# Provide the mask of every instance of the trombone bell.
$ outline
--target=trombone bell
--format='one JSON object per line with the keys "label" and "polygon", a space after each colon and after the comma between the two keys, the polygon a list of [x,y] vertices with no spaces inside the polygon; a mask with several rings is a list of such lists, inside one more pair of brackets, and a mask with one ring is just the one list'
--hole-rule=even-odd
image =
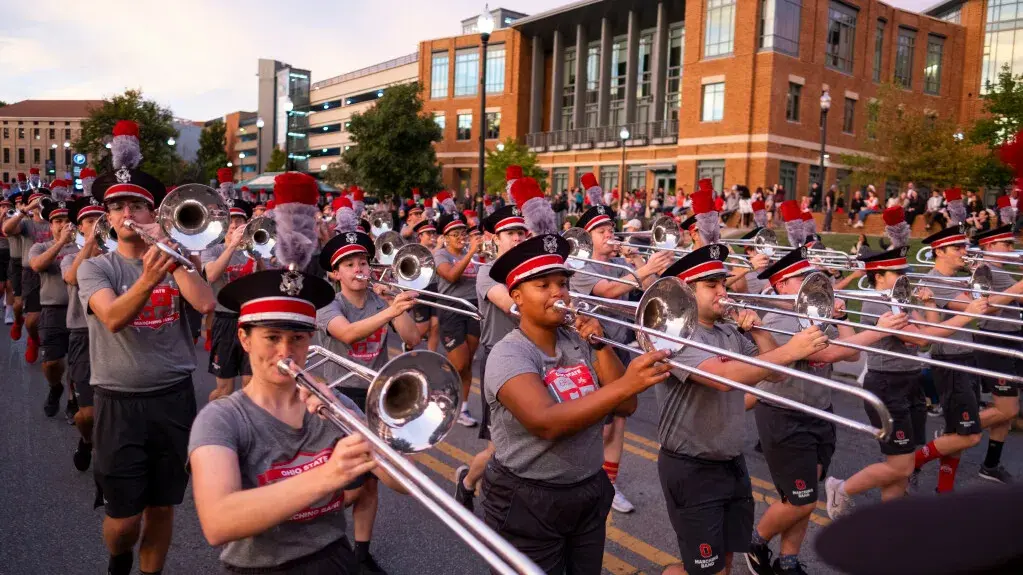
{"label": "trombone bell", "polygon": [[260,216],[252,219],[246,225],[241,244],[242,251],[251,259],[257,259],[269,260],[273,255],[276,244],[276,223],[271,217]]}
{"label": "trombone bell", "polygon": [[432,283],[435,273],[435,263],[433,257],[428,248],[420,244],[405,244],[395,253],[392,264],[392,272],[398,284],[407,289],[418,291],[424,290]]}
{"label": "trombone bell", "polygon": [[204,250],[220,242],[225,238],[230,219],[228,206],[216,190],[200,184],[187,184],[176,188],[166,196],[157,211],[157,221],[170,239],[180,245],[185,251],[196,252]]}
{"label": "trombone bell", "polygon": [[[644,292],[636,311],[635,323],[645,328],[670,334],[678,338],[689,339],[697,322],[698,309],[694,294],[690,288],[676,277],[665,277],[655,282]],[[636,336],[639,346],[645,350],[669,350],[674,354],[683,348],[681,343],[661,338],[637,329]]]}
{"label": "trombone bell", "polygon": [[396,254],[399,249],[407,243],[398,232],[388,230],[376,236],[375,242],[376,259],[378,264],[389,266],[393,263]]}

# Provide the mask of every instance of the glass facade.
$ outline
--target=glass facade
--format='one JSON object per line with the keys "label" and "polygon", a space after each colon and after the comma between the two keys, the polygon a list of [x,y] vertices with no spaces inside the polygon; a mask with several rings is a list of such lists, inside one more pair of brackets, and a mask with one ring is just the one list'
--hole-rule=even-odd
{"label": "glass facade", "polygon": [[725,84],[722,82],[703,85],[703,94],[701,116],[701,121],[706,122],[714,122],[723,120],[724,100],[724,94]]}
{"label": "glass facade", "polygon": [[456,51],[454,93],[454,97],[473,96],[477,95],[479,82],[479,48],[468,48]]}
{"label": "glass facade", "polygon": [[799,39],[801,19],[801,6],[798,1],[788,0],[761,0],[760,41],[760,49],[771,50],[798,57],[799,51]]}
{"label": "glass facade", "polygon": [[557,167],[552,170],[551,175],[552,191],[555,193],[560,193],[568,190],[568,180],[569,172],[567,167],[557,168]]}
{"label": "glass facade", "polygon": [[506,56],[505,45],[503,44],[488,45],[487,52],[486,69],[486,81],[485,88],[488,94],[496,94],[503,93],[505,88],[505,76]]}
{"label": "glass facade", "polygon": [[457,119],[457,124],[456,139],[460,141],[471,140],[472,114],[458,114]]}
{"label": "glass facade", "polygon": [[733,51],[735,20],[735,0],[708,0],[707,7],[707,16],[704,43],[704,57],[714,57],[731,55]]}
{"label": "glass facade", "polygon": [[941,79],[943,64],[943,58],[944,38],[933,35],[929,35],[928,40],[925,69],[924,67],[924,92],[931,94],[939,95],[941,84]]}
{"label": "glass facade", "polygon": [[680,93],[682,75],[685,32],[684,24],[670,28],[669,34],[666,77],[665,102],[666,109],[664,117],[669,120],[678,122],[681,100]]}
{"label": "glass facade", "polygon": [[431,75],[431,99],[441,99],[448,97],[449,69],[449,57],[446,51],[432,54]]}
{"label": "glass facade", "polygon": [[618,188],[619,184],[619,168],[616,166],[604,166],[600,168],[600,174],[599,178],[602,188],[606,191]]}
{"label": "glass facade", "polygon": [[624,102],[626,89],[627,47],[627,38],[620,37],[615,39],[612,45],[610,87],[610,113],[609,126],[615,126],[625,124]]}
{"label": "glass facade", "polygon": [[912,73],[915,45],[916,31],[905,28],[899,28],[898,33],[894,75],[895,83],[903,88],[912,89]]}
{"label": "glass facade", "polygon": [[501,112],[488,112],[486,115],[487,124],[486,139],[498,139],[500,136]]}
{"label": "glass facade", "polygon": [[884,44],[884,35],[886,23],[884,20],[878,20],[876,25],[874,52],[873,79],[874,82],[881,82],[883,64]]}
{"label": "glass facade", "polygon": [[598,127],[600,72],[600,46],[599,42],[589,43],[587,51],[586,69],[585,114],[585,127]]}
{"label": "glass facade", "polygon": [[829,9],[829,22],[826,41],[826,53],[825,62],[828,67],[851,74],[854,60],[855,34],[858,13],[856,9],[837,2],[831,2]]}
{"label": "glass facade", "polygon": [[982,64],[981,93],[987,93],[987,83],[997,84],[999,75],[1003,67],[1007,65],[1013,74],[1023,74],[1023,3],[1013,0],[988,0],[985,39]]}
{"label": "glass facade", "polygon": [[637,100],[636,121],[642,123],[649,122],[652,118],[651,110],[652,100],[651,84],[652,76],[652,55],[653,33],[645,33],[640,36],[638,53],[637,80]]}
{"label": "glass facade", "polygon": [[574,120],[575,88],[576,84],[576,51],[574,47],[565,49],[564,60],[564,84],[562,88],[562,111],[561,128],[565,130],[575,129]]}

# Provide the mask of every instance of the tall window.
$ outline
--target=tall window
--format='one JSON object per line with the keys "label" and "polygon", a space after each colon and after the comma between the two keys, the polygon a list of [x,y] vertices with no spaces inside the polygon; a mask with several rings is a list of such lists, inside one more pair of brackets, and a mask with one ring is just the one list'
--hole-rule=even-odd
{"label": "tall window", "polygon": [[33,154],[33,162],[37,164],[41,162],[41,154],[40,149],[36,148],[32,150]]}
{"label": "tall window", "polygon": [[713,189],[720,191],[724,189],[725,160],[701,160],[697,162],[697,181],[706,178],[710,178],[713,183]]}
{"label": "tall window", "polygon": [[670,28],[668,45],[665,98],[666,109],[664,117],[670,121],[677,122],[679,117],[681,97],[680,93],[685,30],[683,25]]}
{"label": "tall window", "polygon": [[793,122],[800,122],[800,106],[802,85],[796,83],[790,82],[787,96],[786,107],[786,120]]}
{"label": "tall window", "polygon": [[784,160],[780,162],[779,182],[789,194],[794,194],[797,184],[797,177],[798,165],[794,162]]}
{"label": "tall window", "polygon": [[624,36],[613,41],[612,48],[610,87],[610,126],[617,126],[625,123],[624,105],[626,85],[627,51],[627,40]]}
{"label": "tall window", "polygon": [[48,131],[48,138],[53,141],[56,137],[56,129],[54,128],[49,128]]}
{"label": "tall window", "polygon": [[503,44],[488,45],[487,51],[486,72],[486,90],[488,94],[494,94],[503,93],[505,88],[505,45]]}
{"label": "tall window", "polygon": [[820,170],[820,166],[816,164],[809,165],[809,181],[811,184],[815,182],[821,184],[821,180],[820,176],[821,172]]}
{"label": "tall window", "polygon": [[733,51],[733,45],[735,22],[735,0],[708,0],[707,7],[707,17],[705,34],[704,57],[729,56]]}
{"label": "tall window", "polygon": [[501,112],[489,112],[486,114],[487,122],[486,139],[498,139],[500,135]]}
{"label": "tall window", "polygon": [[898,33],[894,77],[897,84],[907,89],[911,89],[912,85],[912,71],[915,43],[916,31],[905,28],[899,28]]}
{"label": "tall window", "polygon": [[647,166],[633,166],[628,168],[627,175],[628,181],[627,190],[632,191],[642,189],[646,187]]}
{"label": "tall window", "polygon": [[444,112],[435,112],[433,117],[434,121],[441,130],[443,138],[443,133],[446,127],[446,116]]}
{"label": "tall window", "polygon": [[553,168],[551,177],[552,185],[552,189],[554,193],[560,193],[568,190],[568,168]]}
{"label": "tall window", "polygon": [[478,93],[479,75],[479,48],[468,48],[456,51],[454,97],[467,96],[474,96]]}
{"label": "tall window", "polygon": [[772,50],[798,57],[801,17],[801,7],[799,1],[787,0],[761,0],[760,41],[760,49]]}
{"label": "tall window", "polygon": [[576,51],[574,47],[565,49],[564,60],[564,82],[562,90],[562,115],[561,128],[564,130],[570,130],[575,128],[574,121],[575,90],[576,82]]}
{"label": "tall window", "polygon": [[641,34],[639,42],[637,74],[637,108],[636,121],[640,123],[649,122],[651,118],[650,107],[652,103],[651,83],[652,73],[651,61],[653,33]]}
{"label": "tall window", "polygon": [[831,2],[829,8],[829,23],[826,41],[826,53],[825,62],[828,67],[851,74],[854,60],[855,35],[857,16],[857,10],[846,5],[836,2]]}
{"label": "tall window", "polygon": [[18,148],[18,163],[21,164],[25,163],[26,159],[25,152],[24,148]]}
{"label": "tall window", "polygon": [[10,149],[8,148],[4,148],[3,151],[3,163],[7,164],[10,163]]}
{"label": "tall window", "polygon": [[884,20],[877,20],[874,51],[873,76],[873,82],[881,82],[884,50],[883,48],[884,34],[886,24]]}
{"label": "tall window", "polygon": [[25,130],[22,126],[17,129],[17,135],[18,139],[24,139],[25,137]]}
{"label": "tall window", "polygon": [[850,134],[854,133],[855,119],[855,108],[856,100],[849,98],[845,98],[843,118],[843,132]]}
{"label": "tall window", "polygon": [[725,85],[722,81],[718,83],[712,83],[703,85],[703,91],[701,121],[706,122],[714,122],[723,120],[724,102],[724,93]]}
{"label": "tall window", "polygon": [[620,182],[619,177],[619,168],[616,166],[603,166],[600,168],[599,175],[600,183],[604,190],[611,190],[618,187]]}
{"label": "tall window", "polygon": [[432,54],[431,77],[431,99],[439,99],[448,97],[449,69],[449,57],[447,52],[438,52]]}
{"label": "tall window", "polygon": [[4,127],[2,132],[4,140],[5,139],[9,139],[10,137],[9,128],[5,127]]}
{"label": "tall window", "polygon": [[456,139],[460,141],[471,140],[472,114],[457,114],[457,124]]}
{"label": "tall window", "polygon": [[941,84],[944,38],[932,35],[928,35],[928,40],[926,60],[924,71],[924,92],[931,94],[939,95]]}
{"label": "tall window", "polygon": [[585,104],[585,127],[598,127],[598,112],[600,77],[600,42],[594,42],[589,45],[587,51],[586,69],[587,71],[586,79]]}
{"label": "tall window", "polygon": [[67,141],[71,139],[71,129],[67,127],[64,131],[64,137]]}
{"label": "tall window", "polygon": [[982,65],[981,92],[986,94],[988,83],[997,84],[999,75],[1004,65],[1008,65],[1014,75],[1023,73],[1023,31],[1023,8],[1017,0],[988,0]]}

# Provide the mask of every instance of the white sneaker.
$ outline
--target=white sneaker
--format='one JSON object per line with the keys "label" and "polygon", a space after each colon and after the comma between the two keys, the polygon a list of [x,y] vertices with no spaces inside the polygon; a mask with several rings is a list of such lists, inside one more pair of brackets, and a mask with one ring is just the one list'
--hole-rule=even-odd
{"label": "white sneaker", "polygon": [[827,501],[827,510],[829,517],[833,520],[850,513],[854,507],[854,503],[851,497],[842,493],[841,487],[845,481],[832,477],[828,477],[825,482],[826,495]]}
{"label": "white sneaker", "polygon": [[612,508],[617,511],[623,513],[630,513],[634,511],[635,507],[619,490],[616,484],[614,487],[615,493],[612,504]]}
{"label": "white sneaker", "polygon": [[15,319],[13,310],[13,306],[7,306],[5,313],[5,325],[12,325]]}
{"label": "white sneaker", "polygon": [[470,414],[468,411],[461,411],[457,421],[459,424],[465,427],[475,427],[478,423]]}

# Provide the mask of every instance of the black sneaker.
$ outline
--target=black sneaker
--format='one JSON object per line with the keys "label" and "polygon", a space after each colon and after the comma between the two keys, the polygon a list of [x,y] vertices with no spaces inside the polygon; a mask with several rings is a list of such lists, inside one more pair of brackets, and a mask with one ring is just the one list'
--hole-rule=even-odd
{"label": "black sneaker", "polygon": [[782,569],[779,560],[775,558],[773,565],[773,572],[777,575],[808,575],[804,568],[805,566],[801,562],[797,563],[796,567],[792,569]]}
{"label": "black sneaker", "polygon": [[932,404],[927,407],[927,412],[930,417],[939,417],[943,415],[943,410],[941,406],[937,404]]}
{"label": "black sneaker", "polygon": [[59,387],[50,387],[49,392],[44,407],[44,412],[47,417],[53,417],[59,409],[59,401],[63,391],[63,386]]}
{"label": "black sneaker", "polygon": [[454,498],[468,510],[474,512],[474,493],[464,486],[464,479],[470,470],[468,466],[463,465],[456,469],[455,478],[455,485]]}
{"label": "black sneaker", "polygon": [[1009,484],[1013,482],[1012,475],[1001,465],[994,467],[987,467],[982,465],[978,474],[979,477],[988,480],[1004,484]]}
{"label": "black sneaker", "polygon": [[368,554],[359,562],[360,572],[363,575],[387,575],[386,571],[376,563],[372,555]]}
{"label": "black sneaker", "polygon": [[749,549],[745,555],[747,565],[750,571],[758,575],[774,575],[774,571],[771,565],[771,561],[773,553],[767,544],[757,544],[751,543]]}
{"label": "black sneaker", "polygon": [[76,397],[72,393],[66,402],[65,411],[65,417],[69,425],[75,425],[75,416],[79,409]]}
{"label": "black sneaker", "polygon": [[92,456],[92,445],[85,443],[83,439],[80,438],[76,449],[73,455],[73,462],[77,470],[84,472],[90,468]]}

